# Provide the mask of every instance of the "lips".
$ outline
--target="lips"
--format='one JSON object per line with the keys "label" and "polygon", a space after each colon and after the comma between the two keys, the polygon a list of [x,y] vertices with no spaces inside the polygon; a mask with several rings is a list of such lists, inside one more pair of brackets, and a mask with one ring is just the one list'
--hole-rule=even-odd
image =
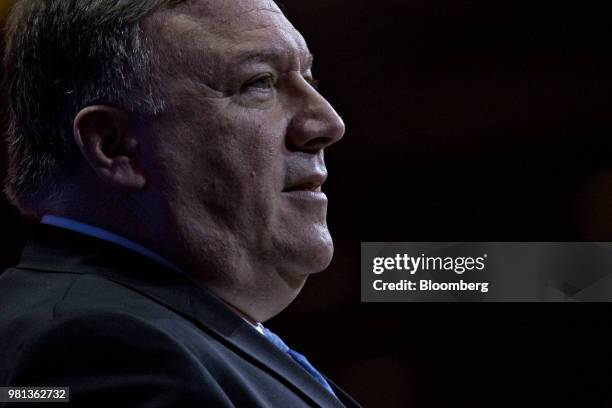
{"label": "lips", "polygon": [[283,192],[297,192],[302,191],[317,192],[321,192],[321,187],[325,181],[327,177],[327,173],[314,173],[307,176],[299,178],[294,181],[290,182]]}

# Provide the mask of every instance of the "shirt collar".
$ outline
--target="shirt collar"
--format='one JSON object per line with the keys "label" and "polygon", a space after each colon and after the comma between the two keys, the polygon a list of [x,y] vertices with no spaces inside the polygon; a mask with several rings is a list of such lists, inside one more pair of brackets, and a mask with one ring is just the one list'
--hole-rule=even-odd
{"label": "shirt collar", "polygon": [[56,215],[46,214],[41,218],[41,224],[49,225],[69,230],[113,243],[146,257],[178,273],[185,274],[178,267],[163,257],[140,244],[134,242],[114,233],[104,229],[72,219]]}

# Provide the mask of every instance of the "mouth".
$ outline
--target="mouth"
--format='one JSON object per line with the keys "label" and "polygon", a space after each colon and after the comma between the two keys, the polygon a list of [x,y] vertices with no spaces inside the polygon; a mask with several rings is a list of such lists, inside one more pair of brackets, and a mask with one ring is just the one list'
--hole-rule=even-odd
{"label": "mouth", "polygon": [[294,182],[289,183],[289,185],[282,190],[286,193],[295,192],[315,192],[322,193],[322,186],[326,179],[328,174],[322,173],[316,173],[297,180]]}
{"label": "mouth", "polygon": [[303,185],[298,185],[287,188],[282,191],[285,192],[296,192],[300,191],[309,192],[322,192],[322,185],[309,184],[305,184]]}
{"label": "mouth", "polygon": [[325,205],[327,202],[327,196],[322,191],[322,186],[327,177],[327,173],[315,173],[288,183],[286,187],[282,190],[283,195],[291,200],[295,200],[303,205]]}

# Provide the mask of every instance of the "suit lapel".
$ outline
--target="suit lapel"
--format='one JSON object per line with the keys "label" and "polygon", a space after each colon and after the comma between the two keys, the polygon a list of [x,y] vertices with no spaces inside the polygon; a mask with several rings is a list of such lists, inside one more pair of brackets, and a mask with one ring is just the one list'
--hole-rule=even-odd
{"label": "suit lapel", "polygon": [[[248,359],[270,373],[303,398],[318,406],[331,407],[342,407],[340,403],[308,373],[288,355],[280,350],[241,318],[237,318],[241,321],[231,333],[226,333],[223,340]],[[203,325],[214,329],[214,324],[211,324],[208,314],[208,308],[198,306],[198,301],[203,300],[195,298],[194,304],[196,317]]]}

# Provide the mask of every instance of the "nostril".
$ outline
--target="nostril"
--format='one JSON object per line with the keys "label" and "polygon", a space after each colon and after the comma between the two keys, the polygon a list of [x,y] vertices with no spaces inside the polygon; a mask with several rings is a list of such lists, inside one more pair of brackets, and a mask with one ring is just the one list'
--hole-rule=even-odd
{"label": "nostril", "polygon": [[310,151],[316,152],[321,150],[327,146],[328,145],[329,145],[332,140],[331,138],[325,137],[317,137],[315,138],[310,140],[306,143],[304,145],[304,149]]}

